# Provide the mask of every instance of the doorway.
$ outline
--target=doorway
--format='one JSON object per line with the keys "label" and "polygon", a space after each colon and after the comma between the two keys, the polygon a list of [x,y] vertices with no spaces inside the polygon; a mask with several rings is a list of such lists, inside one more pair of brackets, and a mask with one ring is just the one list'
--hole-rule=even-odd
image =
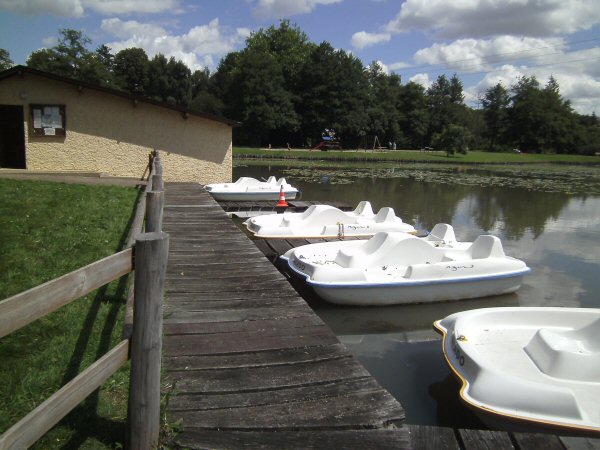
{"label": "doorway", "polygon": [[26,169],[25,146],[24,123],[23,107],[12,105],[0,105],[0,168]]}

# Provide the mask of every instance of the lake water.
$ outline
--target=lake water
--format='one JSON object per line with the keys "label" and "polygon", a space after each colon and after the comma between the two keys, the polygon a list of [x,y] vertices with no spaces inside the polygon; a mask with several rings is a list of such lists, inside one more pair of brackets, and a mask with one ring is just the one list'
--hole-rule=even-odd
{"label": "lake water", "polygon": [[433,322],[455,312],[482,307],[511,306],[551,306],[600,308],[600,168],[554,166],[532,171],[525,167],[467,167],[376,164],[329,167],[316,163],[293,165],[236,161],[233,172],[234,180],[241,176],[261,177],[282,176],[301,190],[303,200],[338,201],[354,206],[361,200],[370,200],[375,211],[384,206],[392,206],[397,215],[423,233],[439,222],[453,224],[458,241],[471,241],[481,234],[494,234],[502,240],[506,254],[524,260],[533,271],[524,278],[523,286],[515,294],[425,305],[377,307],[345,307],[327,303],[304,292],[308,302],[348,348],[386,389],[400,401],[406,411],[408,424],[486,428],[458,399],[458,387],[443,357],[440,337],[432,329]]}

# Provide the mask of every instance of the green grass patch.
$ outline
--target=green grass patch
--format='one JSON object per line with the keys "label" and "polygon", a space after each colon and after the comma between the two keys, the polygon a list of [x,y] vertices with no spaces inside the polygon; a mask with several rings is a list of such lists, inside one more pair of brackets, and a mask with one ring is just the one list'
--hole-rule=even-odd
{"label": "green grass patch", "polygon": [[472,151],[464,155],[459,154],[448,157],[445,152],[425,152],[410,150],[384,151],[304,151],[270,150],[251,148],[233,147],[233,157],[242,158],[265,158],[310,160],[388,162],[396,161],[413,162],[424,162],[454,164],[522,164],[554,163],[573,164],[600,164],[600,158],[596,156],[589,156],[558,154],[526,154]]}
{"label": "green grass patch", "polygon": [[[0,267],[0,299],[6,298],[120,251],[124,246],[139,191],[132,188],[78,185],[37,181],[20,181],[0,179],[0,225],[2,232]],[[120,341],[127,290],[127,276],[88,295],[1,339],[0,346],[0,433],[6,430]],[[127,365],[119,371],[37,443],[35,448],[114,448],[123,446],[127,406],[129,369]]]}

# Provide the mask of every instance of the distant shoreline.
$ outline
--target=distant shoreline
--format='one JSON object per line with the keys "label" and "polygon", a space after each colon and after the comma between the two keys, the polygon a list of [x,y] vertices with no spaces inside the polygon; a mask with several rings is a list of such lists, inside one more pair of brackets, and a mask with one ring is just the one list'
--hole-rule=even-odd
{"label": "distant shoreline", "polygon": [[544,163],[551,164],[600,165],[600,156],[586,156],[567,154],[538,154],[476,151],[469,152],[465,155],[458,154],[447,157],[446,152],[438,151],[398,150],[359,150],[327,151],[299,149],[271,149],[240,147],[233,147],[233,159],[321,160],[356,162],[395,162],[418,163],[451,164],[540,164]]}

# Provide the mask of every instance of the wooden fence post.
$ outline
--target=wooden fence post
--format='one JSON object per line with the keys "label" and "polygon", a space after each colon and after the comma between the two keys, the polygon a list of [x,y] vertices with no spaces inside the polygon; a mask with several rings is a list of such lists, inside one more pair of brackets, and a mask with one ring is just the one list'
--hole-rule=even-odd
{"label": "wooden fence post", "polygon": [[155,448],[158,442],[160,426],[160,386],[162,339],[162,310],[166,269],[168,255],[169,237],[165,232],[144,233],[136,239],[135,250],[135,292],[134,321],[131,348],[131,370],[130,381],[128,442],[131,449],[143,450]]}
{"label": "wooden fence post", "polygon": [[152,190],[155,191],[160,191],[164,190],[164,185],[162,175],[161,175],[156,174],[152,175]]}
{"label": "wooden fence post", "polygon": [[162,231],[163,212],[164,202],[164,191],[150,191],[146,193],[146,217],[145,230],[147,233],[154,232],[158,232]]}
{"label": "wooden fence post", "polygon": [[162,178],[163,172],[163,168],[162,161],[159,159],[156,160],[155,169],[155,174],[160,175]]}

